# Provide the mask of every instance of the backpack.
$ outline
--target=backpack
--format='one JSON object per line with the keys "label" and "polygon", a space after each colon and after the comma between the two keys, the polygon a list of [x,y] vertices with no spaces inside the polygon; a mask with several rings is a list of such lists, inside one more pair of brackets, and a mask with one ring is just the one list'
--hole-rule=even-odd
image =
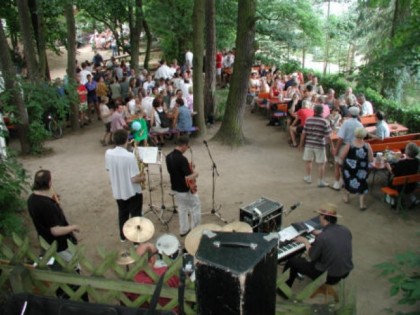
{"label": "backpack", "polygon": [[161,124],[161,128],[168,128],[170,124],[169,121],[169,119],[164,111],[157,111],[158,113]]}

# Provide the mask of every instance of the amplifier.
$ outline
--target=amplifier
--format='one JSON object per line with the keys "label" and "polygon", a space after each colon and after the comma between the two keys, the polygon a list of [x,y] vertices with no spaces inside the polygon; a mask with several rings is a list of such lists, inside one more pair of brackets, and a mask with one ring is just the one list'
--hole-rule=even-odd
{"label": "amplifier", "polygon": [[261,198],[246,206],[240,209],[240,221],[246,222],[253,227],[253,231],[261,233],[267,233],[281,230],[283,205],[281,203],[270,200],[262,196]]}
{"label": "amplifier", "polygon": [[203,315],[236,315],[275,314],[277,267],[277,253],[278,233],[238,233],[205,231],[202,236],[196,256],[196,287],[198,314]]}

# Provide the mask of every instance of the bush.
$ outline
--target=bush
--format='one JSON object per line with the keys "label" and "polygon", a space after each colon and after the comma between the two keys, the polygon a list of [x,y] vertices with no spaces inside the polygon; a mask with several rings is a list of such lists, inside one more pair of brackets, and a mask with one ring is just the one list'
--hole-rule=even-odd
{"label": "bush", "polygon": [[320,83],[323,87],[325,92],[330,88],[334,89],[336,97],[340,96],[340,95],[344,94],[347,87],[352,86],[351,82],[347,81],[346,79],[339,75],[334,74],[332,75],[327,75],[320,77],[319,81]]}
{"label": "bush", "polygon": [[13,154],[9,150],[9,157],[0,161],[0,210],[0,234],[6,235],[10,235],[14,232],[20,234],[24,232],[23,223],[20,214],[25,206],[25,201],[22,197],[22,193],[26,191],[29,186],[28,177],[25,170]]}

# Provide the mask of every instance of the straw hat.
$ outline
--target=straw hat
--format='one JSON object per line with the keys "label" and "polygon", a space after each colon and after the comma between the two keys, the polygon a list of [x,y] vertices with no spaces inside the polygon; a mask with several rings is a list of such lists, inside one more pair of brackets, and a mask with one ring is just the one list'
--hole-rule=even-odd
{"label": "straw hat", "polygon": [[324,204],[326,205],[321,206],[319,210],[317,210],[313,211],[326,216],[341,217],[341,215],[337,214],[337,206],[333,204],[329,203]]}

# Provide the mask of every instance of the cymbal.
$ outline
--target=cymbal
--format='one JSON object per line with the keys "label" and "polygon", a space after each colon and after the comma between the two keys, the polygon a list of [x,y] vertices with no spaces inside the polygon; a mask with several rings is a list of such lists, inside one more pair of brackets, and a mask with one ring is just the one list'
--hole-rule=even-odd
{"label": "cymbal", "polygon": [[142,217],[133,217],[125,222],[123,229],[123,234],[129,241],[138,243],[148,241],[153,237],[155,229],[152,221],[146,218]]}
{"label": "cymbal", "polygon": [[210,223],[208,224],[203,224],[196,227],[191,230],[186,237],[185,242],[185,247],[187,251],[190,255],[194,256],[196,252],[198,249],[202,234],[204,230],[218,231],[222,231],[222,227],[216,224]]}
{"label": "cymbal", "polygon": [[252,227],[247,223],[246,222],[238,221],[234,221],[222,227],[222,231],[231,232],[239,232],[252,233],[253,231]]}
{"label": "cymbal", "polygon": [[131,264],[135,262],[135,259],[129,255],[131,254],[126,250],[122,250],[124,251],[119,252],[117,261],[116,261],[118,265],[127,265]]}

